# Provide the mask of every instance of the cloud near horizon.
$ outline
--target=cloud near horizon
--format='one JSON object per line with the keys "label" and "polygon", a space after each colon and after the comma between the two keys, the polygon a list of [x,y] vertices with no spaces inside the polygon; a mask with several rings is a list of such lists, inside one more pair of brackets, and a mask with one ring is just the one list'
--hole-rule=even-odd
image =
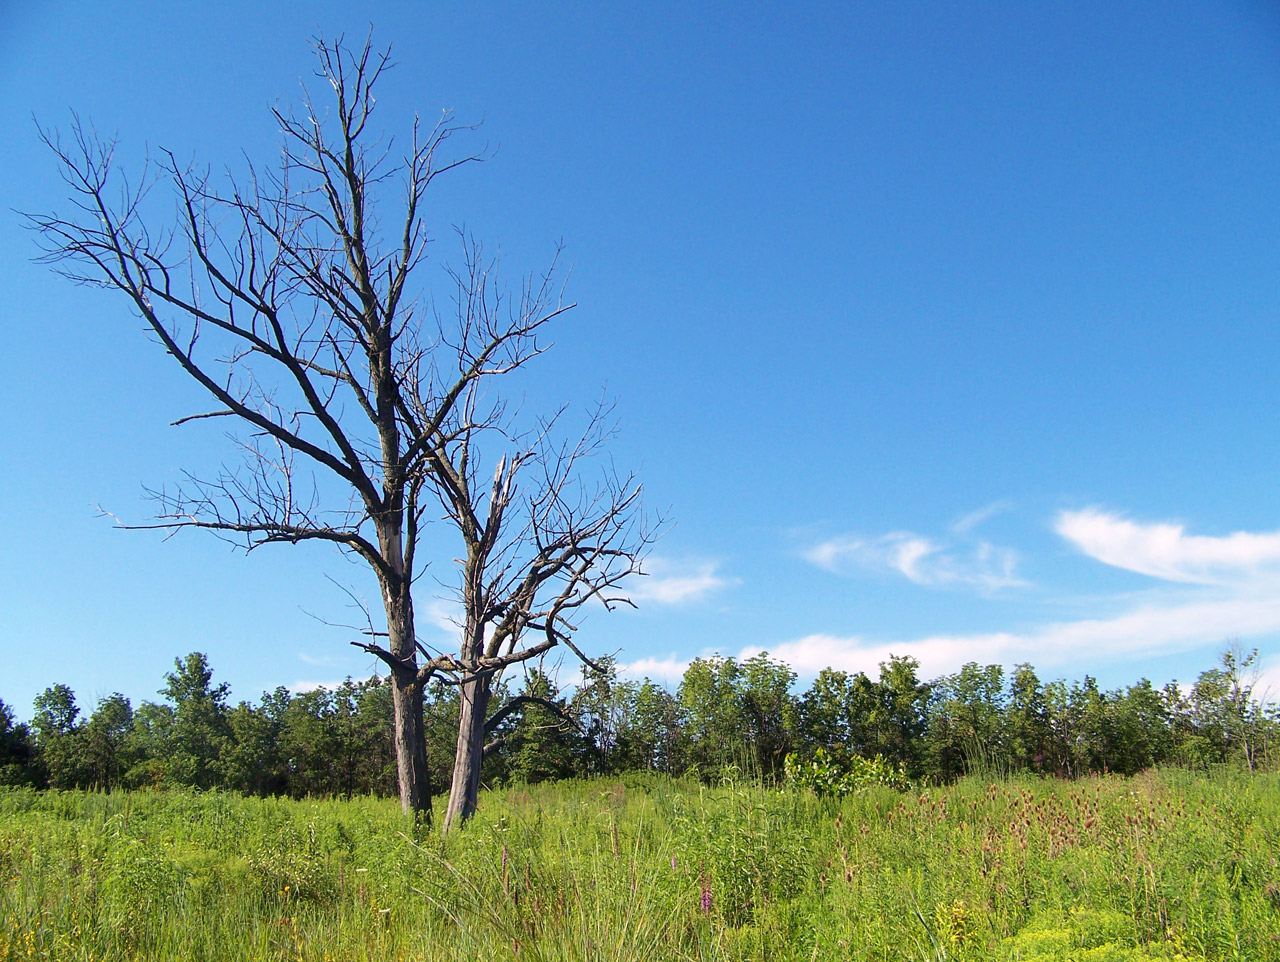
{"label": "cloud near horizon", "polygon": [[664,657],[647,657],[624,663],[619,663],[617,667],[620,675],[637,681],[647,678],[662,684],[673,685],[678,683],[692,660],[671,654]]}
{"label": "cloud near horizon", "polygon": [[[1222,643],[1232,636],[1249,637],[1280,631],[1280,597],[1262,594],[1252,597],[1201,600],[1166,606],[1148,603],[1116,616],[1057,622],[1027,631],[942,635],[890,642],[875,641],[856,636],[812,635],[775,645],[768,651],[803,675],[815,674],[825,666],[875,675],[879,664],[891,655],[911,656],[919,660],[924,675],[934,676],[955,671],[967,662],[1012,664],[1026,661],[1040,668],[1068,667],[1084,659],[1101,657],[1131,659],[1154,654],[1170,654]],[[762,649],[748,648],[741,654],[748,656]]]}
{"label": "cloud near horizon", "polygon": [[1257,679],[1253,687],[1255,697],[1264,702],[1280,702],[1280,654],[1260,663]]}
{"label": "cloud near horizon", "polygon": [[[741,660],[765,650],[807,679],[827,667],[877,677],[880,664],[895,655],[913,657],[920,663],[922,676],[927,678],[955,672],[967,662],[1013,664],[1030,661],[1037,669],[1067,669],[1085,660],[1099,657],[1136,659],[1146,655],[1176,653],[1224,643],[1230,636],[1249,637],[1280,631],[1280,597],[1262,592],[1252,596],[1197,600],[1163,607],[1151,602],[1115,616],[1057,622],[1026,631],[941,635],[894,641],[880,641],[857,636],[814,634],[766,647],[746,646],[734,655]],[[644,677],[671,684],[678,682],[691,659],[672,656],[643,658],[618,666],[623,675],[637,679]],[[1264,660],[1262,678],[1280,696],[1280,657]]]}
{"label": "cloud near horizon", "polygon": [[286,687],[292,695],[296,696],[320,689],[332,691],[343,685],[343,681],[319,681],[299,680]]}

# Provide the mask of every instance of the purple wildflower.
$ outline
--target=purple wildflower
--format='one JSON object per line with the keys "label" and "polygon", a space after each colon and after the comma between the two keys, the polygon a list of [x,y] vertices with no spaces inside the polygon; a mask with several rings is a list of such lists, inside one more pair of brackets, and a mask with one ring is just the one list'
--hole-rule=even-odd
{"label": "purple wildflower", "polygon": [[703,871],[700,864],[701,904],[701,909],[704,915],[709,915],[712,902],[712,892],[710,883],[709,874]]}

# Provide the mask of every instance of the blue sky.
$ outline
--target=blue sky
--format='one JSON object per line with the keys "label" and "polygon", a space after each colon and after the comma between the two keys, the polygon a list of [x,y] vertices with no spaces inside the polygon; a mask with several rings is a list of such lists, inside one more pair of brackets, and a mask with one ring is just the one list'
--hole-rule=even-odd
{"label": "blue sky", "polygon": [[[376,665],[348,645],[346,598],[329,579],[376,598],[364,571],[319,546],[266,548],[246,558],[211,538],[117,531],[93,506],[144,521],[143,487],[215,467],[231,453],[215,426],[168,427],[202,400],[116,297],[71,286],[31,260],[35,247],[13,210],[56,210],[66,193],[31,120],[66,128],[72,110],[121,139],[120,155],[134,170],[149,146],[231,169],[278,149],[268,106],[292,101],[313,67],[307,39],[317,31],[392,44],[397,66],[382,85],[378,117],[389,133],[450,108],[494,154],[440,183],[429,217],[444,262],[457,224],[501,249],[509,279],[544,265],[563,239],[577,307],[558,328],[555,348],[521,388],[530,409],[615,396],[621,424],[613,458],[641,472],[648,501],[677,522],[656,548],[634,612],[590,615],[580,635],[587,647],[669,680],[696,654],[771,651],[808,676],[824,665],[872,671],[889,653],[914,654],[930,677],[969,661],[1033,662],[1045,677],[1192,680],[1232,637],[1259,651],[1280,690],[1280,407],[1276,403],[1280,326],[1280,11],[1272,3],[555,3],[0,3],[0,121],[6,156],[0,187],[0,423],[7,449],[0,477],[0,697],[26,715],[32,696],[56,681],[72,685],[86,705],[112,691],[152,698],[174,656],[201,649],[238,696],[368,674]],[[443,642],[446,610],[422,586],[419,633]]]}

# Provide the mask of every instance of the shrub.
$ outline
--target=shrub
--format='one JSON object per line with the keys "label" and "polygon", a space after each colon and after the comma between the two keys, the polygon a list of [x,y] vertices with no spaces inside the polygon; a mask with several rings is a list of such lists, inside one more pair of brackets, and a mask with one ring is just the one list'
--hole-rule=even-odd
{"label": "shrub", "polygon": [[911,785],[901,764],[896,764],[879,755],[869,759],[853,755],[845,765],[838,764],[827,756],[822,748],[818,748],[810,760],[801,760],[793,752],[787,755],[785,761],[786,782],[792,787],[811,790],[820,797],[839,797],[859,793],[873,785],[880,785],[904,791]]}

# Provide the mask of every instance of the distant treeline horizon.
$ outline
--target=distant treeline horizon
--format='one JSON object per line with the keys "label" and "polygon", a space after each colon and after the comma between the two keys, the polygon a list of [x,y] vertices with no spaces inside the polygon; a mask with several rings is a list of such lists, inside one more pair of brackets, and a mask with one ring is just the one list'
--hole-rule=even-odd
{"label": "distant treeline horizon", "polygon": [[[743,660],[717,655],[693,660],[674,691],[651,680],[623,681],[609,658],[569,693],[538,668],[498,686],[482,776],[485,784],[496,785],[647,770],[713,780],[729,775],[778,782],[787,760],[819,759],[837,769],[881,757],[910,779],[945,784],[970,773],[1028,773],[1074,778],[1100,773],[1132,774],[1157,765],[1273,767],[1280,738],[1280,708],[1255,696],[1257,654],[1234,647],[1186,688],[1172,681],[1158,689],[1148,680],[1104,691],[1094,679],[1042,681],[1033,667],[967,664],[956,673],[922,681],[916,659],[891,655],[877,677],[825,668],[805,691],[797,693],[797,673],[765,652]],[[175,661],[156,700],[134,705],[119,692],[101,699],[86,716],[69,686],[56,683],[35,698],[31,723],[17,723],[12,708],[0,700],[0,784],[62,789],[215,788],[255,795],[322,796],[397,795],[389,682],[379,677],[298,693],[282,686],[252,702],[229,703],[229,685],[215,683],[207,655],[196,651]],[[457,732],[457,688],[435,683],[426,691],[425,714],[432,785],[438,793],[448,786]]]}

